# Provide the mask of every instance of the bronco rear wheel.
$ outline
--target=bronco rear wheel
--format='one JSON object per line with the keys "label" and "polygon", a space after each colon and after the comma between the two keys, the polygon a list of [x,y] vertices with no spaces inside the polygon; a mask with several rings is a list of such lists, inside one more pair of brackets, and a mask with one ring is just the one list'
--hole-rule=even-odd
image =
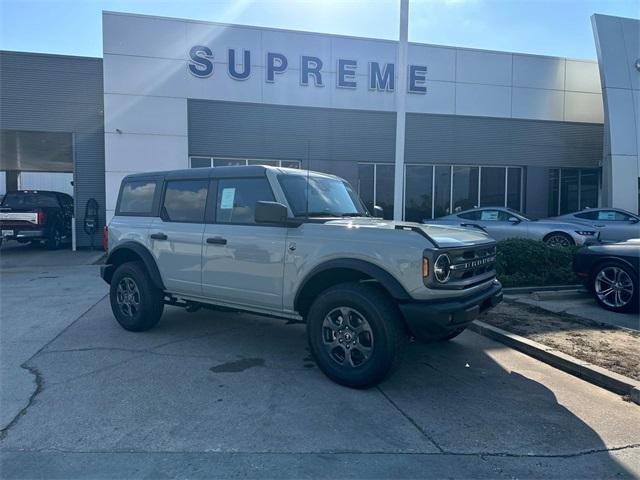
{"label": "bronco rear wheel", "polygon": [[163,312],[164,307],[162,291],[153,284],[142,262],[127,262],[117,267],[111,280],[110,287],[110,301],[113,314],[120,325],[126,330],[138,332],[148,330],[157,324]]}
{"label": "bronco rear wheel", "polygon": [[346,283],[334,286],[321,293],[312,304],[307,316],[307,335],[311,351],[320,369],[335,382],[353,388],[369,388],[380,382],[399,364],[406,337],[400,314],[388,295],[375,286],[358,283]]}

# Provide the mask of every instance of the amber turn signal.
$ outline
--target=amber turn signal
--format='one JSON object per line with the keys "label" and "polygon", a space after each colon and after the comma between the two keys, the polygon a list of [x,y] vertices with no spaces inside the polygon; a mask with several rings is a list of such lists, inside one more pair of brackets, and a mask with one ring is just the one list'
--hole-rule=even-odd
{"label": "amber turn signal", "polygon": [[422,266],[422,270],[423,278],[427,278],[429,275],[429,262],[428,258],[423,258]]}

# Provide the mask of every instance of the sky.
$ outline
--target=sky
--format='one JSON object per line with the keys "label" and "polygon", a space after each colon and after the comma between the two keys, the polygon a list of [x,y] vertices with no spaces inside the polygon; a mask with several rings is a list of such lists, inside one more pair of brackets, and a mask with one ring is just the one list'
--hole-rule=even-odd
{"label": "sky", "polygon": [[[327,33],[387,39],[398,39],[399,0],[139,0],[0,0],[0,49],[98,57],[102,56],[101,11],[106,10]],[[590,16],[597,13],[636,18],[640,18],[640,0],[410,0],[409,23],[409,41],[415,42],[588,59],[596,59]]]}

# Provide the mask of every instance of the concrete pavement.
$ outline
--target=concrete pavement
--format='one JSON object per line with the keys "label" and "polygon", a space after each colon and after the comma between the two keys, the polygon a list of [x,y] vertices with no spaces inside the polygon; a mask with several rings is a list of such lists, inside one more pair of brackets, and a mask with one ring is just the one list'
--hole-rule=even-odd
{"label": "concrete pavement", "polygon": [[0,248],[0,386],[0,429],[5,428],[27,404],[37,388],[36,378],[23,363],[107,293],[107,287],[98,276],[98,267],[91,264],[102,255],[98,252],[61,250],[49,252],[41,248],[10,242]]}
{"label": "concrete pavement", "polygon": [[[303,325],[245,314],[202,311],[191,313],[168,307],[158,327],[146,333],[124,332],[114,320],[95,266],[81,266],[2,274],[2,365],[21,363],[34,388],[0,436],[0,465],[3,478],[229,478],[368,478],[467,477],[631,478],[640,476],[640,408],[621,398],[469,331],[445,345],[409,345],[403,365],[388,381],[369,391],[355,391],[331,383],[315,366],[306,347]],[[67,293],[42,302],[40,290],[58,296],[60,290]],[[13,377],[2,378],[3,394]],[[6,304],[10,309],[10,325],[5,320]]]}

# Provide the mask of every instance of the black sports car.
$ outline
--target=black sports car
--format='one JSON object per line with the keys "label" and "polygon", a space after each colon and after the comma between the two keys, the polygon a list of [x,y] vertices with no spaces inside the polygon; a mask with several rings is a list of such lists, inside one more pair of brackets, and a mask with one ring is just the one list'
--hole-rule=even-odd
{"label": "black sports car", "polygon": [[593,294],[598,303],[606,309],[618,312],[638,312],[639,305],[640,239],[634,239],[623,242],[582,247],[575,255],[573,259],[573,268],[575,273],[584,279],[587,287]]}

